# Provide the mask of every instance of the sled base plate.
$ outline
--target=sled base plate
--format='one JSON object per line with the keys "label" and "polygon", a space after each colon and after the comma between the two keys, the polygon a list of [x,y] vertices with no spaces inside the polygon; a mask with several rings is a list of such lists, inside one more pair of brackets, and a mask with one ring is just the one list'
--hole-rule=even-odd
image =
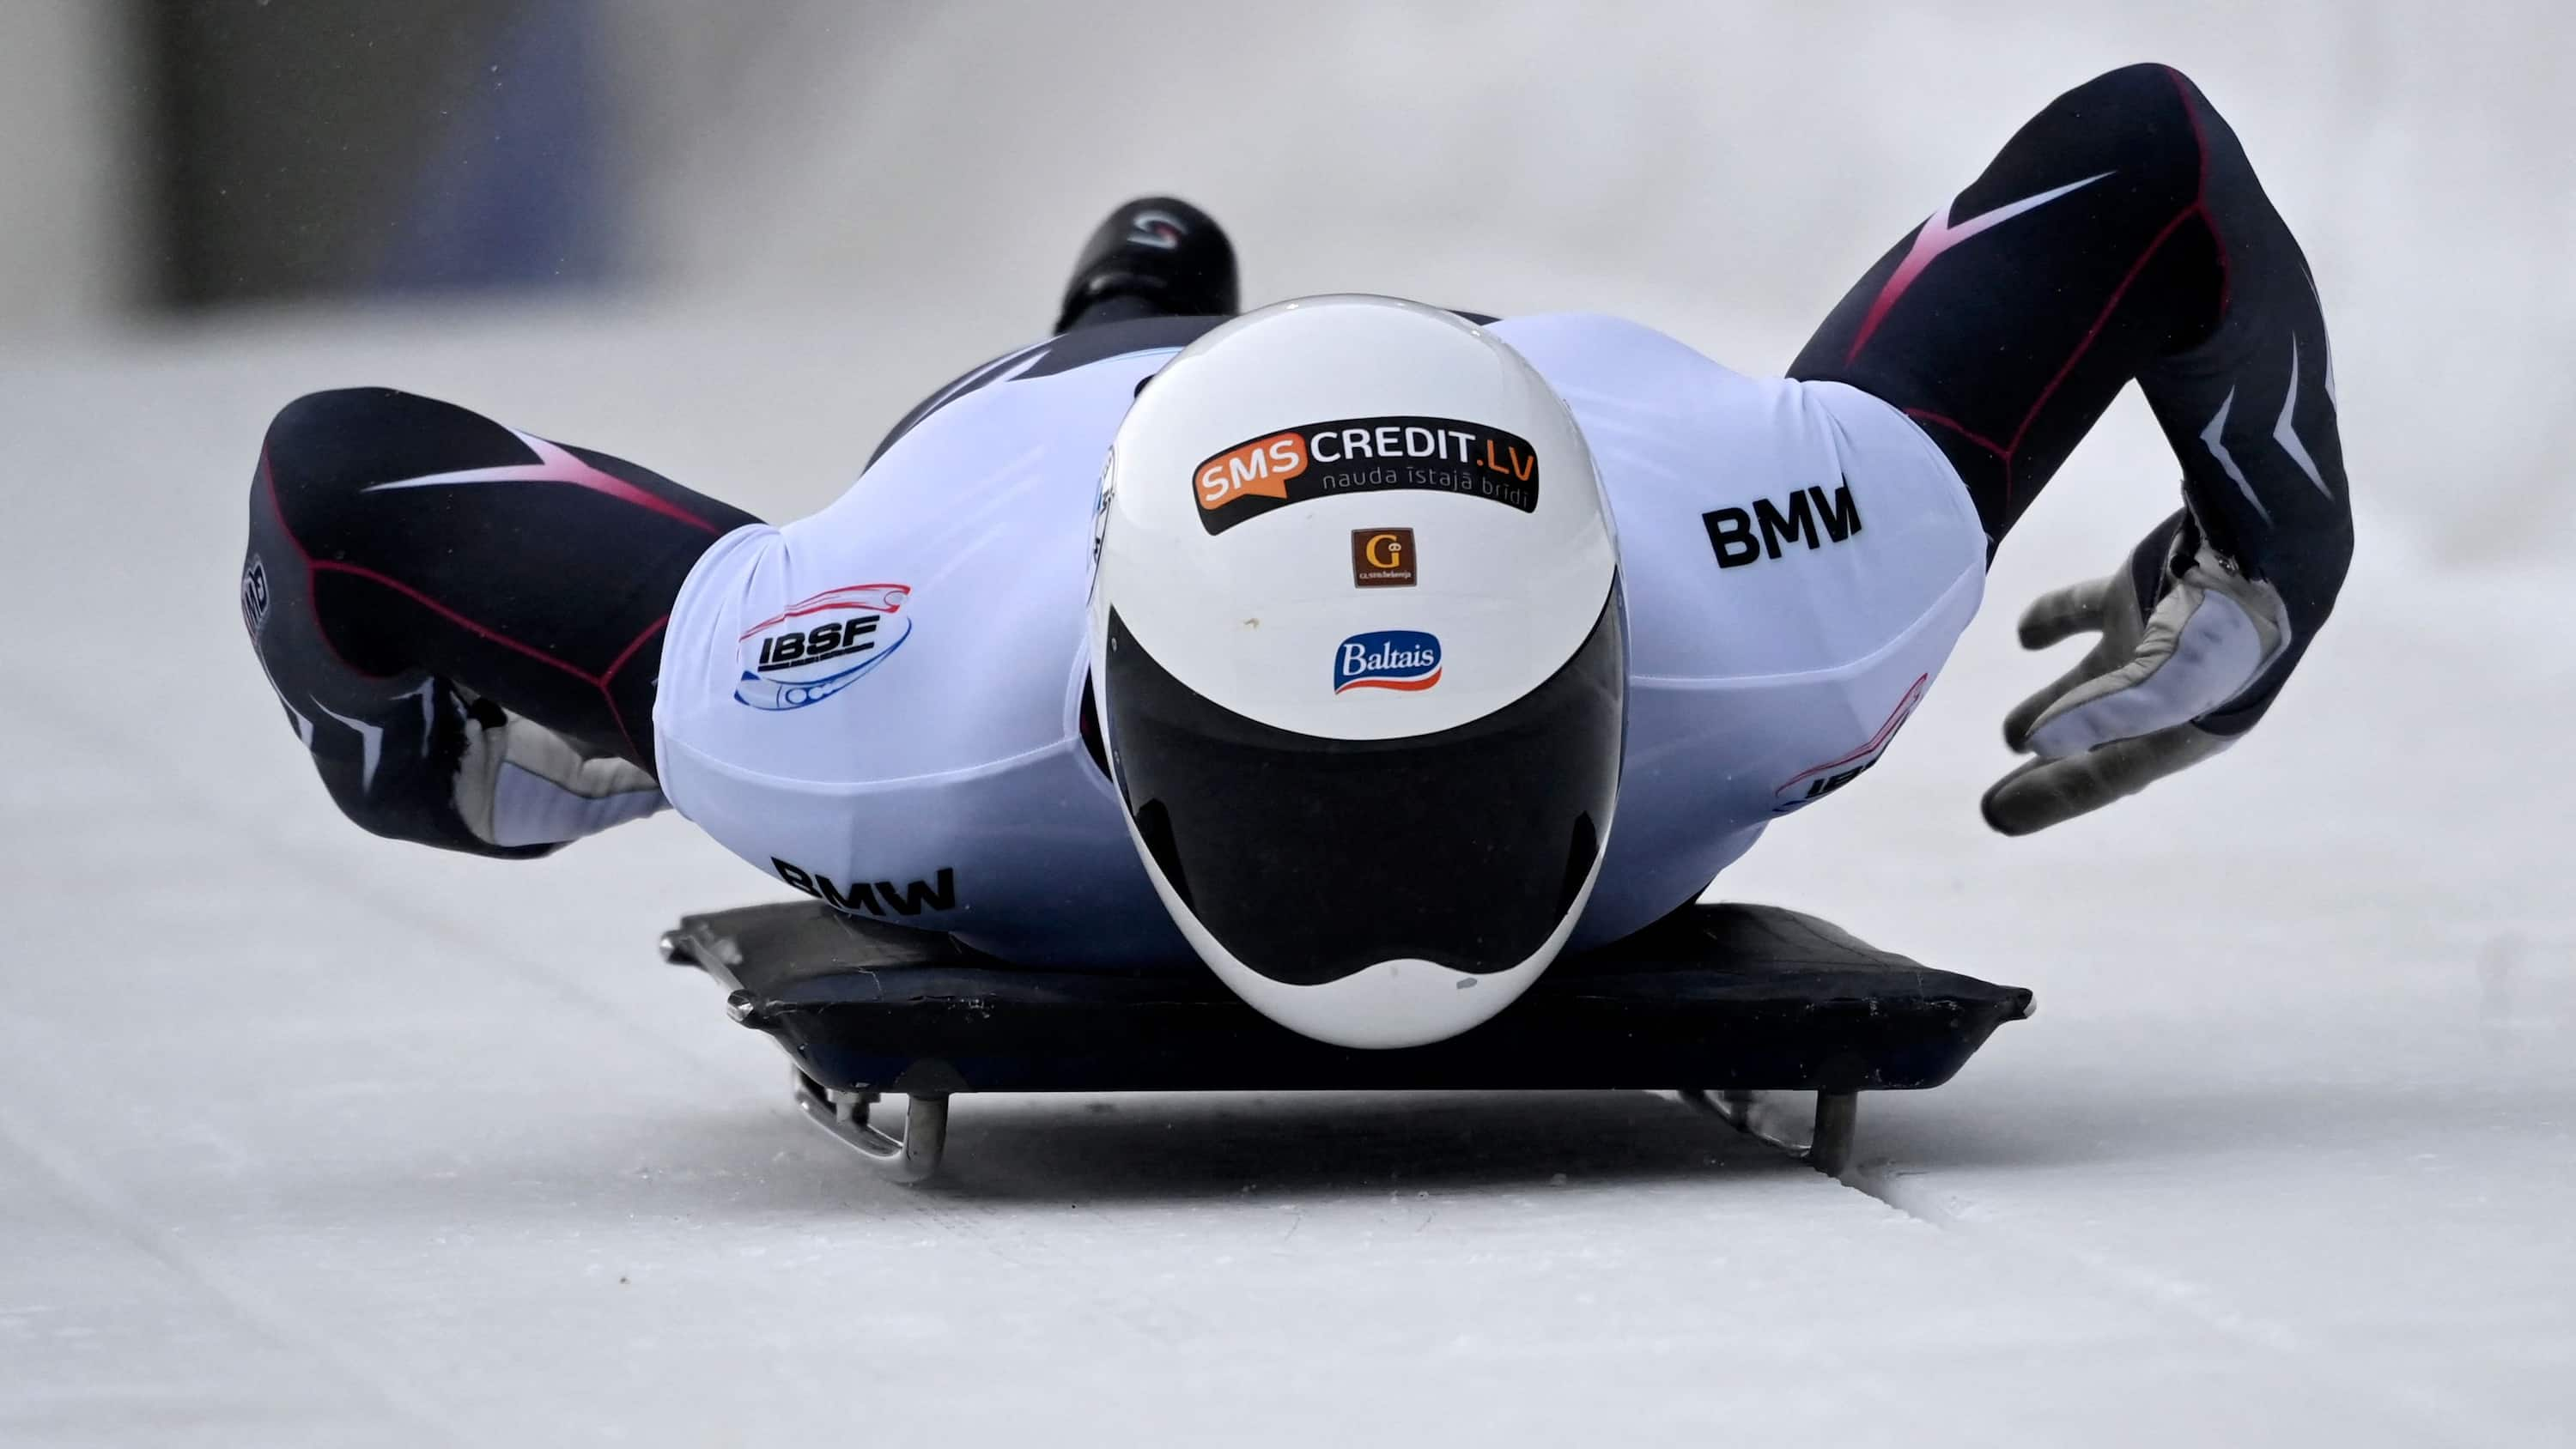
{"label": "sled base plate", "polygon": [[[938,934],[879,924],[801,901],[691,915],[661,939],[665,959],[700,967],[728,989],[728,1012],[778,1041],[796,1065],[798,1100],[818,1123],[893,1175],[915,1181],[934,1170],[944,1147],[948,1098],[958,1093],[1396,1089],[1685,1088],[1687,1099],[1833,1173],[1849,1161],[1858,1091],[1933,1088],[1952,1077],[1999,1025],[2031,1014],[2031,992],[1931,968],[1865,944],[1812,915],[1756,904],[1693,905],[1616,944],[1559,960],[1522,997],[1484,1025],[1438,1044],[1391,1050],[1342,1049],[1299,1036],[1259,1015],[1199,965],[1122,971],[1042,969],[1003,963]],[[1818,1123],[1803,1149],[1756,1123],[1753,1092],[1816,1091]],[[878,1093],[906,1094],[906,1136],[894,1139],[869,1122]]]}

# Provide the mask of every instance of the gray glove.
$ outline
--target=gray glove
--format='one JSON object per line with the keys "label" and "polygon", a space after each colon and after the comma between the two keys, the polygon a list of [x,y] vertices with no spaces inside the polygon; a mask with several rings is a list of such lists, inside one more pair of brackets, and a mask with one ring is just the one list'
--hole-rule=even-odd
{"label": "gray glove", "polygon": [[565,736],[459,689],[469,705],[465,740],[455,779],[454,809],[468,831],[484,843],[505,848],[552,845],[583,837],[665,809],[667,804],[653,776],[621,758],[588,755]]}
{"label": "gray glove", "polygon": [[2037,756],[2000,780],[1982,799],[1983,816],[1996,831],[2024,835],[2102,807],[2218,753],[2235,741],[2194,723],[2245,692],[2291,641],[2286,609],[2270,584],[2248,578],[2205,544],[2187,561],[2174,557],[2147,582],[2161,592],[2143,599],[2133,570],[2051,592],[2031,604],[2018,624],[2023,647],[2040,650],[2080,632],[2099,632],[2099,641],[2077,665],[2009,713],[2003,728],[2008,747]]}

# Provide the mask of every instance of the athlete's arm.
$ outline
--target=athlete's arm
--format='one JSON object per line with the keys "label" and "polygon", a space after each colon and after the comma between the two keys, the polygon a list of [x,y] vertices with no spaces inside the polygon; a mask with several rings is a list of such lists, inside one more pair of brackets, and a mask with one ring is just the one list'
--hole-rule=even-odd
{"label": "athlete's arm", "polygon": [[2124,385],[2137,380],[2181,463],[2184,510],[2150,532],[2115,577],[2042,599],[2023,620],[2024,643],[2040,648],[2082,628],[2102,631],[2102,647],[2007,718],[2007,743],[2042,755],[1987,796],[1989,821],[2020,834],[2104,804],[2223,747],[2258,721],[2328,616],[2351,558],[2352,530],[2325,324],[2305,260],[2230,129],[2187,77],[2162,65],[2114,70],[2058,98],[2021,129],[1980,177],[1887,253],[1842,301],[1791,366],[1793,377],[1842,381],[1889,401],[1920,423],[1956,466],[1997,544]]}
{"label": "athlete's arm", "polygon": [[336,803],[373,833],[491,856],[530,856],[661,807],[651,751],[651,707],[665,618],[690,565],[722,534],[756,519],[623,460],[519,433],[460,408],[387,389],[352,389],[306,396],[281,411],[269,430],[252,486],[242,597],[244,620],[263,668]]}

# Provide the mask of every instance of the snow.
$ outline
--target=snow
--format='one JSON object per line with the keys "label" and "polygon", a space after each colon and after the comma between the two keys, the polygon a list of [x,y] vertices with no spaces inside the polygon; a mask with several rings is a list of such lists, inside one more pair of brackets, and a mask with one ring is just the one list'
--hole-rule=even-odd
{"label": "snow", "polygon": [[[2006,765],[1993,722],[2052,666],[2017,655],[1999,607],[1870,780],[1782,826],[1723,888],[1816,910],[1925,960],[2036,988],[2042,1007],[1938,1092],[1865,1098],[1856,1191],[1784,1161],[1668,1099],[1640,1094],[961,1099],[943,1181],[892,1186],[795,1118],[774,1048],[727,1023],[709,983],[651,958],[651,937],[678,913],[777,893],[668,816],[527,866],[459,859],[364,838],[338,819],[310,777],[240,638],[232,602],[244,485],[267,412],[303,387],[377,377],[511,412],[522,425],[616,447],[775,512],[814,504],[848,468],[847,411],[801,408],[799,369],[708,402],[763,356],[830,357],[874,421],[898,410],[908,373],[819,322],[739,334],[693,319],[449,315],[284,321],[114,342],[0,363],[0,400],[19,461],[0,663],[10,987],[0,1043],[0,1441],[38,1443],[770,1442],[821,1432],[942,1442],[1675,1441],[1687,1435],[1862,1443],[2559,1442],[2576,1404],[2576,1252],[2562,1210],[2576,1184],[2576,923],[2558,886],[2571,790],[2533,730],[2570,713],[2576,682],[2551,614],[2574,580],[2555,562],[2447,571],[2374,534],[2334,628],[2270,722],[2235,752],[2118,809],[2023,842],[1986,834],[1973,798]],[[2080,492],[2116,464],[2157,477],[2152,430],[2125,410],[1997,569],[1999,601],[2117,558],[2130,532]]]}
{"label": "snow", "polygon": [[[1656,49],[1631,104],[1569,139],[1517,112],[1504,142],[1444,109],[1475,67],[1414,96],[1430,149],[1461,167],[1390,213],[1305,203],[1368,114],[1307,117],[1325,134],[1221,168],[1260,118],[1195,101],[1208,134],[1129,116],[1112,164],[1086,169],[1057,113],[1030,99],[944,153],[959,175],[1020,168],[970,188],[923,161],[831,184],[745,257],[757,285],[726,301],[299,314],[0,349],[11,542],[0,611],[0,907],[11,953],[0,1023],[0,1442],[33,1444],[1126,1443],[2558,1444],[2576,1414],[2576,928],[2562,842],[2576,799],[2557,746],[2576,704],[2565,495],[2564,157],[2487,233],[2455,295],[2527,329],[2438,331],[2451,290],[2423,285],[2465,226],[2449,202],[2399,217],[2400,182],[2335,190],[2336,176],[2436,176],[2466,195],[2513,159],[2385,34],[2371,32],[2396,99],[2347,146],[2300,128],[2348,82],[2325,60],[2280,94],[2256,82],[2306,31],[2178,51],[2300,202],[2335,318],[2363,545],[2344,607],[2267,723],[2232,753],[2103,814],[2015,842],[1977,821],[2003,711],[2063,665],[2017,651],[2009,618],[2037,590],[2107,569],[2169,504],[2172,461],[2133,398],[2083,448],[2000,559],[1986,616],[1882,766],[1776,831],[1720,888],[1817,912],[1930,963],[2035,988],[2040,1004],[1943,1089],[1863,1099],[1858,1170],[1838,1185],[1651,1094],[961,1099],[939,1182],[893,1186],[797,1119],[776,1049],[725,1021],[718,991],[649,949],[676,914],[780,893],[668,816],[524,866],[460,859],[363,837],[329,808],[251,660],[234,612],[245,487],[266,417],[301,390],[384,381],[628,456],[774,517],[819,507],[911,400],[1043,315],[1059,261],[1116,184],[1177,172],[1238,227],[1259,291],[1377,284],[1480,307],[1599,305],[1641,316],[1744,368],[1775,366],[1835,289],[2046,93],[2162,40],[2124,32],[1931,83],[1901,63],[1930,33],[1895,19],[1861,65],[1885,113],[1856,123],[1789,74],[1732,101],[1855,161],[1829,201],[1726,150],[1742,117],[1672,109],[1696,61],[1755,83],[1760,47]],[[850,134],[932,155],[906,121],[969,35],[946,11],[904,38],[905,81],[849,95]],[[1672,158],[1619,149],[1665,129],[1733,167],[1671,220],[1639,206]],[[989,81],[1009,93],[1044,52],[1089,59],[1140,32],[1036,19]],[[1388,20],[1361,76],[1383,93],[1456,38],[1459,20]],[[1467,225],[1478,183],[1500,177],[1534,240]],[[1573,266],[1603,209],[1641,219],[1589,275]],[[1545,25],[1515,10],[1485,53],[1542,56]],[[1561,89],[1612,90],[1631,74],[1586,51]],[[922,208],[908,229],[843,212],[875,195]],[[994,213],[1017,178],[1046,178],[1026,216]],[[741,241],[744,208],[710,206],[709,235]],[[1389,196],[1403,147],[1352,184]],[[2546,113],[2528,88],[2498,91],[2507,116]],[[1824,7],[1844,33],[1893,11]],[[1618,161],[1566,166],[1558,142]]]}

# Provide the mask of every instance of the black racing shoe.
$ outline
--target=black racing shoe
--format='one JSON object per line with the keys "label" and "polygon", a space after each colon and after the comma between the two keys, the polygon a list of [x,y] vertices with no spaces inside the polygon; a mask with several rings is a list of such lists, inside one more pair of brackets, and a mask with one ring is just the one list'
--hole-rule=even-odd
{"label": "black racing shoe", "polygon": [[1142,197],[1114,209],[1086,243],[1069,282],[1056,328],[1060,333],[1083,321],[1095,322],[1145,316],[1231,315],[1239,310],[1239,288],[1233,247],[1220,226],[1207,213],[1174,197]]}

